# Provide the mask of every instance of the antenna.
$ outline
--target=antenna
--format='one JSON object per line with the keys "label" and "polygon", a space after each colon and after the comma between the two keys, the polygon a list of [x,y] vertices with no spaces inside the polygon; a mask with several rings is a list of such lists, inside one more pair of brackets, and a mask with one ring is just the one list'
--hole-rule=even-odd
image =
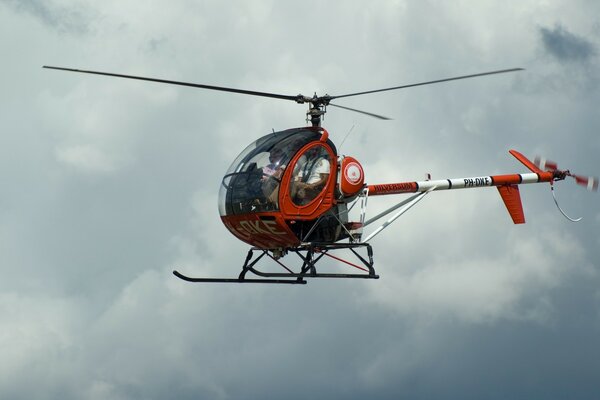
{"label": "antenna", "polygon": [[354,123],[343,139],[338,148],[338,151],[341,152],[341,150],[342,146],[354,128],[355,126]]}

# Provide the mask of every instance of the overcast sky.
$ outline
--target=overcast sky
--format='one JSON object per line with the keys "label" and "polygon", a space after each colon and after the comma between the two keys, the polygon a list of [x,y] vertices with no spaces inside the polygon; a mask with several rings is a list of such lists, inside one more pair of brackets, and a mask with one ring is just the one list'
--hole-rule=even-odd
{"label": "overcast sky", "polygon": [[[417,180],[430,173],[437,179],[528,171],[507,153],[512,147],[531,157],[539,153],[578,173],[599,175],[600,3],[593,1],[380,1],[178,1],[163,2],[60,0],[0,0],[0,125],[0,399],[303,399],[307,398],[596,399],[600,391],[600,198],[569,181],[556,184],[561,207],[583,222],[570,224],[555,208],[548,185],[528,185],[521,188],[527,224],[514,226],[495,189],[441,192],[430,195],[373,241],[379,281],[311,281],[307,286],[193,285],[174,278],[173,268],[195,275],[235,277],[248,249],[222,226],[217,209],[218,186],[229,164],[247,144],[270,131],[303,126],[305,107],[292,102],[43,69],[42,65],[65,66],[289,94],[341,94],[519,66],[526,71],[338,100],[339,104],[389,116],[393,121],[381,121],[339,109],[330,109],[323,122],[338,145],[352,128],[340,151],[362,161],[369,184]],[[371,215],[399,199],[370,199]]]}

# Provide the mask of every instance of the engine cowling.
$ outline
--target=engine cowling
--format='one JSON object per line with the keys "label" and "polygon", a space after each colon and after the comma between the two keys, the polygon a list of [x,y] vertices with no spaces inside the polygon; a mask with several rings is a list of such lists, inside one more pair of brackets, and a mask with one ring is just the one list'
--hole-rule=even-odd
{"label": "engine cowling", "polygon": [[360,163],[355,158],[347,156],[344,156],[340,162],[339,187],[341,194],[345,197],[350,197],[358,194],[363,187],[365,179],[364,175],[364,171]]}

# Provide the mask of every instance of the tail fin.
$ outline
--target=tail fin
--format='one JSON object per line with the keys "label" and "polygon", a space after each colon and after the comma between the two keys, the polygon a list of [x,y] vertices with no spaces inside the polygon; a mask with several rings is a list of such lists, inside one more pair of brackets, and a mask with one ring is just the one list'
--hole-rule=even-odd
{"label": "tail fin", "polygon": [[515,150],[509,150],[509,153],[513,156],[530,170],[535,173],[542,173],[544,172],[522,154],[519,152]]}
{"label": "tail fin", "polygon": [[518,185],[505,185],[503,186],[498,186],[497,188],[506,207],[515,225],[516,224],[525,224],[525,219]]}

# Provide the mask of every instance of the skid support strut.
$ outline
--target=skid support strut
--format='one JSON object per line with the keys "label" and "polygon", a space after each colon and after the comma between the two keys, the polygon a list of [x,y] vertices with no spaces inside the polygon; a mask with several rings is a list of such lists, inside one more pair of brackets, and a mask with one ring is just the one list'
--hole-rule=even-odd
{"label": "skid support strut", "polygon": [[[188,282],[205,283],[263,283],[286,284],[306,284],[308,278],[350,278],[375,279],[379,278],[373,267],[373,249],[368,243],[352,243],[330,244],[309,243],[296,248],[288,249],[289,255],[294,254],[301,265],[295,268],[287,266],[280,259],[273,256],[270,250],[255,248],[250,249],[238,278],[200,278],[190,277],[173,270],[173,274],[177,277]],[[326,257],[335,260],[336,264],[340,263],[362,271],[355,273],[319,272],[316,265]],[[271,260],[270,264],[278,265],[283,268],[283,272],[269,272],[258,267],[260,260],[265,261]],[[338,253],[342,250],[348,250],[352,261],[330,253]],[[249,273],[254,275],[258,278],[246,278]]]}

